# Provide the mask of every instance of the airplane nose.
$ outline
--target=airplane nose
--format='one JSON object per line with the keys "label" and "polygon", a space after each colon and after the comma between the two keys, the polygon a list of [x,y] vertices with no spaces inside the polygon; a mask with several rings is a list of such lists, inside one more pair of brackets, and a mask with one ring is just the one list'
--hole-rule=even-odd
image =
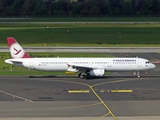
{"label": "airplane nose", "polygon": [[156,67],[153,63],[152,66],[153,69]]}

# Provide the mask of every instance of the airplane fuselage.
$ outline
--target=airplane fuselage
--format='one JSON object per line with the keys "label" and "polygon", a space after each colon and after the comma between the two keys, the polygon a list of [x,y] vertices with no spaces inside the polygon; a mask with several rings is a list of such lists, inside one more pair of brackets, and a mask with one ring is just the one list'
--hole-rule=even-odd
{"label": "airplane fuselage", "polygon": [[27,68],[38,70],[47,71],[70,71],[77,72],[76,69],[70,69],[70,66],[69,68],[68,64],[72,66],[79,66],[83,67],[84,66],[90,68],[90,67],[94,68],[103,69],[106,71],[145,71],[150,70],[155,68],[155,65],[151,63],[146,59],[140,58],[25,58],[21,59],[8,59],[4,61],[7,63],[12,64],[20,66]]}

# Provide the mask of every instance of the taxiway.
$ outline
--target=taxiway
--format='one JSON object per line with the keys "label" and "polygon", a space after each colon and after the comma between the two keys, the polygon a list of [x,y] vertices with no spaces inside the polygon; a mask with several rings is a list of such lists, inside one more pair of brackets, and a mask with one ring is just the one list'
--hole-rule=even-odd
{"label": "taxiway", "polygon": [[[103,119],[108,118],[109,120],[120,119],[156,119],[160,119],[160,78],[159,71],[160,66],[158,63],[155,70],[147,72],[141,73],[141,78],[139,78],[131,72],[114,72],[102,78],[92,79],[80,79],[75,76],[10,76],[0,76],[0,119],[7,118],[42,118],[46,117],[60,119],[86,119],[90,118],[97,119]],[[157,53],[127,53],[123,54],[117,53],[112,54],[118,57],[134,57],[136,56],[145,58],[151,61],[156,61],[160,59],[160,55]]]}

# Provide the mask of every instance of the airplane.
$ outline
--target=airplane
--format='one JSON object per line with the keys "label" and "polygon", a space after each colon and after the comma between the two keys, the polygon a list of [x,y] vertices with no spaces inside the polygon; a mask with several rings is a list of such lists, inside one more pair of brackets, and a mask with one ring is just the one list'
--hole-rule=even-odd
{"label": "airplane", "polygon": [[116,71],[116,72],[123,71],[130,71],[137,72],[137,76],[140,77],[139,72],[142,71],[146,71],[154,69],[156,66],[148,60],[143,58],[136,58],[138,57],[129,58],[123,57],[125,58],[58,58],[31,58],[20,45],[13,37],[8,37],[7,39],[9,47],[10,52],[12,59],[9,59],[5,60],[5,64],[6,63],[27,68],[35,70],[48,71],[62,71],[75,72],[79,72],[78,77],[82,79],[83,78],[87,75],[87,76],[94,77],[98,76],[99,77],[104,76],[106,71],[111,71],[109,72]]}

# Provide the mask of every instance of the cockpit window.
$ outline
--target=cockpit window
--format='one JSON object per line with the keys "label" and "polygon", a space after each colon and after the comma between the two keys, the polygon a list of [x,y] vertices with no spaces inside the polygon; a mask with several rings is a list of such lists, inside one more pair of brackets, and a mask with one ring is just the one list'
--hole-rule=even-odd
{"label": "cockpit window", "polygon": [[146,64],[149,64],[151,62],[147,61]]}

